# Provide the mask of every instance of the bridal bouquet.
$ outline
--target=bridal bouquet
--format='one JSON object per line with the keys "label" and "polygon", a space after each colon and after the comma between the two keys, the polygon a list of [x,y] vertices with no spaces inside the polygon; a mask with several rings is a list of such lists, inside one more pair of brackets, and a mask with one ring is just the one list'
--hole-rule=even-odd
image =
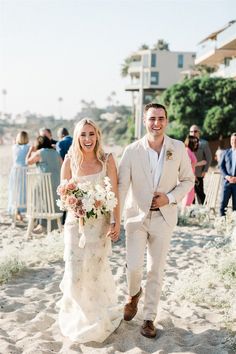
{"label": "bridal bouquet", "polygon": [[81,216],[85,219],[96,218],[101,215],[111,212],[117,204],[117,199],[115,196],[114,192],[111,191],[111,185],[109,177],[104,177],[102,184],[89,182],[80,183],[74,179],[69,180],[65,180],[59,185],[57,189],[57,193],[61,199],[57,200],[57,204],[61,210],[72,211],[76,217],[80,218]]}

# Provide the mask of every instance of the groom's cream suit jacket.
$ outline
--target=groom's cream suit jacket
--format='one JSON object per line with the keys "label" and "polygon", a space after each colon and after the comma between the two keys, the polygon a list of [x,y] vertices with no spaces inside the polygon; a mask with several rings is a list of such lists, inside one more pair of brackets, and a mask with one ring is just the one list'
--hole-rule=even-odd
{"label": "groom's cream suit jacket", "polygon": [[[121,206],[121,210],[124,210],[125,228],[128,234],[135,232],[142,224],[150,209],[153,196],[155,191],[166,193],[171,193],[177,204],[170,204],[160,208],[160,211],[169,226],[174,227],[177,222],[177,205],[183,198],[194,186],[194,182],[195,178],[192,170],[191,163],[186,151],[184,144],[180,141],[172,139],[165,135],[164,140],[164,159],[160,178],[158,186],[154,186],[149,160],[148,153],[144,141],[145,137],[127,146],[121,159],[119,167],[119,193]],[[127,198],[128,190],[130,196]]]}

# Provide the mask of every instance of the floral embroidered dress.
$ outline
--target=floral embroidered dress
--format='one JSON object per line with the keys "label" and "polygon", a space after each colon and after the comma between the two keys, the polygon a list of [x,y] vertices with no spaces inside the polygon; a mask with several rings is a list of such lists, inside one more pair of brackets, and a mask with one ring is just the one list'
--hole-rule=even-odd
{"label": "floral embroidered dress", "polygon": [[[193,201],[195,197],[195,195],[194,186],[187,194],[184,198],[182,202],[182,206],[188,206],[192,205]],[[193,151],[191,151],[187,146],[187,152],[191,162],[191,165],[196,164],[197,160],[196,156]],[[194,173],[195,171],[195,167],[192,167],[193,171]]]}
{"label": "floral embroidered dress", "polygon": [[[122,318],[121,308],[117,303],[116,286],[112,275],[108,257],[111,253],[111,239],[106,237],[109,225],[110,218],[106,216],[86,220],[83,228],[79,227],[79,220],[70,212],[68,212],[64,230],[64,241],[65,247],[64,251],[65,271],[60,287],[63,293],[63,297],[59,302],[60,309],[59,316],[59,324],[62,334],[69,337],[73,341],[77,341],[83,343],[91,341],[102,342],[118,327]],[[105,167],[101,172],[96,174],[79,177],[81,182],[91,181],[98,183],[106,176]],[[85,240],[82,247],[80,240],[82,236]]]}

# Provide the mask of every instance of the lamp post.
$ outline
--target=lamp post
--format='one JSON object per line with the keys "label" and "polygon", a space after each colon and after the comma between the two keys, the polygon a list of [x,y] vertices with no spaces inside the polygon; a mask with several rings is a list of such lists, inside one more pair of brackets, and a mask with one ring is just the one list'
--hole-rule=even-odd
{"label": "lamp post", "polygon": [[140,139],[142,136],[142,125],[143,109],[143,105],[144,87],[143,89],[144,83],[144,73],[143,69],[144,67],[143,58],[143,54],[141,57],[140,80],[139,93],[139,94],[136,112],[135,127],[135,139]]}
{"label": "lamp post", "polygon": [[7,91],[8,90],[4,89],[2,91],[2,114],[4,118],[4,114],[5,116],[7,112]]}
{"label": "lamp post", "polygon": [[62,119],[63,119],[62,112],[62,106],[63,98],[61,97],[58,98],[59,106],[59,118]]}

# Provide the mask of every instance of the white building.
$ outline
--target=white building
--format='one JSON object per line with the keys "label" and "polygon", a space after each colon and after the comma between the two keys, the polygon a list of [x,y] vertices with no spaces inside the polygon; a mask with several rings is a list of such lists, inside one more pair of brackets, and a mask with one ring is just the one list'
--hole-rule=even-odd
{"label": "white building", "polygon": [[143,80],[143,89],[151,91],[163,90],[180,81],[183,77],[181,74],[182,71],[190,69],[194,64],[195,53],[191,52],[174,52],[166,50],[152,50],[149,49],[145,50],[141,50],[136,52],[131,55],[131,62],[128,71],[131,81],[126,87],[126,91],[138,91],[142,80]]}
{"label": "white building", "polygon": [[228,78],[232,78],[236,79],[236,20],[230,22],[223,28],[211,34],[200,42],[198,45],[197,53],[195,63],[197,65],[205,65],[210,66],[215,68],[216,70],[211,76],[221,77]]}
{"label": "white building", "polygon": [[125,91],[138,92],[138,101],[135,106],[135,138],[139,138],[142,134],[142,119],[143,103],[150,101],[152,95],[159,91],[159,92],[164,90],[183,79],[183,71],[191,70],[194,65],[195,53],[193,52],[173,52],[168,50],[152,49],[147,49],[143,50],[140,50],[132,54],[130,58],[131,61],[129,65],[128,72],[130,79],[130,83],[126,86]]}

